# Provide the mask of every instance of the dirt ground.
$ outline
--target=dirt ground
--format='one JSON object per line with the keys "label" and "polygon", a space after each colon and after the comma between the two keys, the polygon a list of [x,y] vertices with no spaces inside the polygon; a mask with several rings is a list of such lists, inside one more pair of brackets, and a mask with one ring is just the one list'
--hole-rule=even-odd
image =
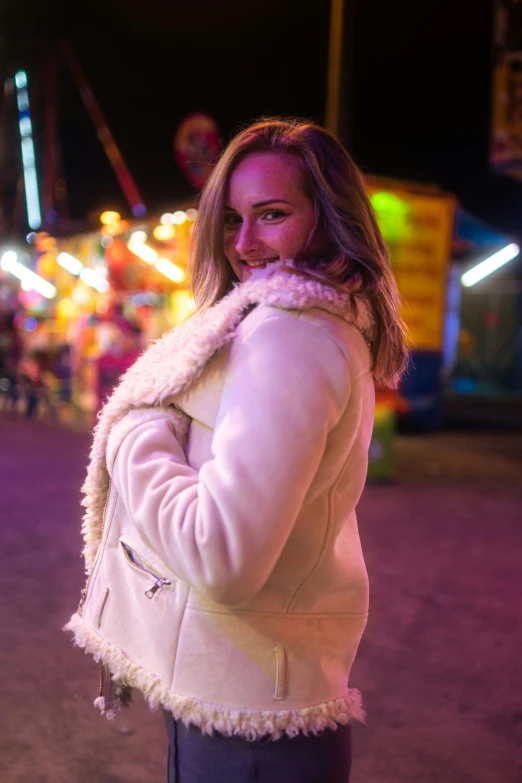
{"label": "dirt ground", "polygon": [[[522,579],[521,556],[522,522],[522,439],[520,435],[467,433],[397,438],[394,482],[368,485],[359,508],[359,525],[371,582],[371,615],[350,682],[363,691],[368,725],[355,727],[352,783],[522,783]],[[138,700],[129,711],[111,723],[91,707],[97,688],[97,666],[60,630],[76,606],[82,582],[79,491],[85,470],[90,436],[46,422],[0,417],[0,621],[1,625],[0,664],[0,783],[165,783],[166,745],[161,714],[153,714]]]}

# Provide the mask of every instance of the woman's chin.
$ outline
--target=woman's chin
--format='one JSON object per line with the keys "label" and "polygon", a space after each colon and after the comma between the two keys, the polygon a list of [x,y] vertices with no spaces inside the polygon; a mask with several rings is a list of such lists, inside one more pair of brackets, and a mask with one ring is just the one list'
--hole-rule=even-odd
{"label": "woman's chin", "polygon": [[252,269],[246,265],[245,264],[241,264],[239,270],[239,279],[241,283],[243,283],[250,279],[250,278],[252,274]]}

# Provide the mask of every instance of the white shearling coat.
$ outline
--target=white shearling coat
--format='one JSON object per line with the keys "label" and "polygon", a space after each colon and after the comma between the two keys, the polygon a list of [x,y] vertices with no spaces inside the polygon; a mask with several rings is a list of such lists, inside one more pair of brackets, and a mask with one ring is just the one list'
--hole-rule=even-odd
{"label": "white shearling coat", "polygon": [[[84,524],[88,581],[80,606],[67,627],[75,633],[75,641],[111,669],[115,680],[140,689],[151,703],[206,731],[254,738],[320,730],[363,717],[359,692],[348,687],[349,674],[368,615],[368,583],[354,512],[365,482],[368,450],[373,425],[374,391],[368,344],[368,311],[361,303],[357,317],[350,297],[283,267],[271,270],[271,277],[238,285],[230,295],[201,316],[196,316],[151,347],[128,372],[104,410],[96,432],[85,489],[87,511]],[[112,705],[100,698],[97,705],[107,712]]]}

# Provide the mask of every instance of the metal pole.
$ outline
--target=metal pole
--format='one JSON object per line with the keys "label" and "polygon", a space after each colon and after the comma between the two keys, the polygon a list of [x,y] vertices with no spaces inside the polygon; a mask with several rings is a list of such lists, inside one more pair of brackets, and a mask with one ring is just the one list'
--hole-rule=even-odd
{"label": "metal pole", "polygon": [[91,118],[97,134],[134,216],[139,217],[143,216],[146,211],[143,201],[128,168],[107,124],[97,101],[75,54],[69,43],[62,38],[61,42],[61,49],[71,73],[75,81],[81,98]]}
{"label": "metal pole", "polygon": [[331,0],[330,27],[328,61],[326,117],[325,125],[328,130],[335,135],[339,135],[339,124],[342,64],[343,56],[343,34],[344,0]]}

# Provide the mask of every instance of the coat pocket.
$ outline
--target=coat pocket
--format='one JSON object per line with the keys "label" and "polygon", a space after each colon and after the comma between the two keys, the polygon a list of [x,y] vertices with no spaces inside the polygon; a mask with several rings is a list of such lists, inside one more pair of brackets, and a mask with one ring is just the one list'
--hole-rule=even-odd
{"label": "coat pocket", "polygon": [[141,575],[149,578],[149,586],[144,590],[144,594],[147,598],[152,600],[163,588],[172,586],[172,582],[158,571],[137,552],[134,548],[120,538],[120,544],[126,561],[130,566],[138,571]]}
{"label": "coat pocket", "polygon": [[99,629],[101,625],[103,612],[109,595],[109,587],[106,586],[103,591],[102,595],[97,607],[94,621],[96,629]]}
{"label": "coat pocket", "polygon": [[276,667],[275,676],[275,681],[274,700],[284,700],[286,694],[287,658],[285,646],[279,645],[274,648],[275,662]]}

